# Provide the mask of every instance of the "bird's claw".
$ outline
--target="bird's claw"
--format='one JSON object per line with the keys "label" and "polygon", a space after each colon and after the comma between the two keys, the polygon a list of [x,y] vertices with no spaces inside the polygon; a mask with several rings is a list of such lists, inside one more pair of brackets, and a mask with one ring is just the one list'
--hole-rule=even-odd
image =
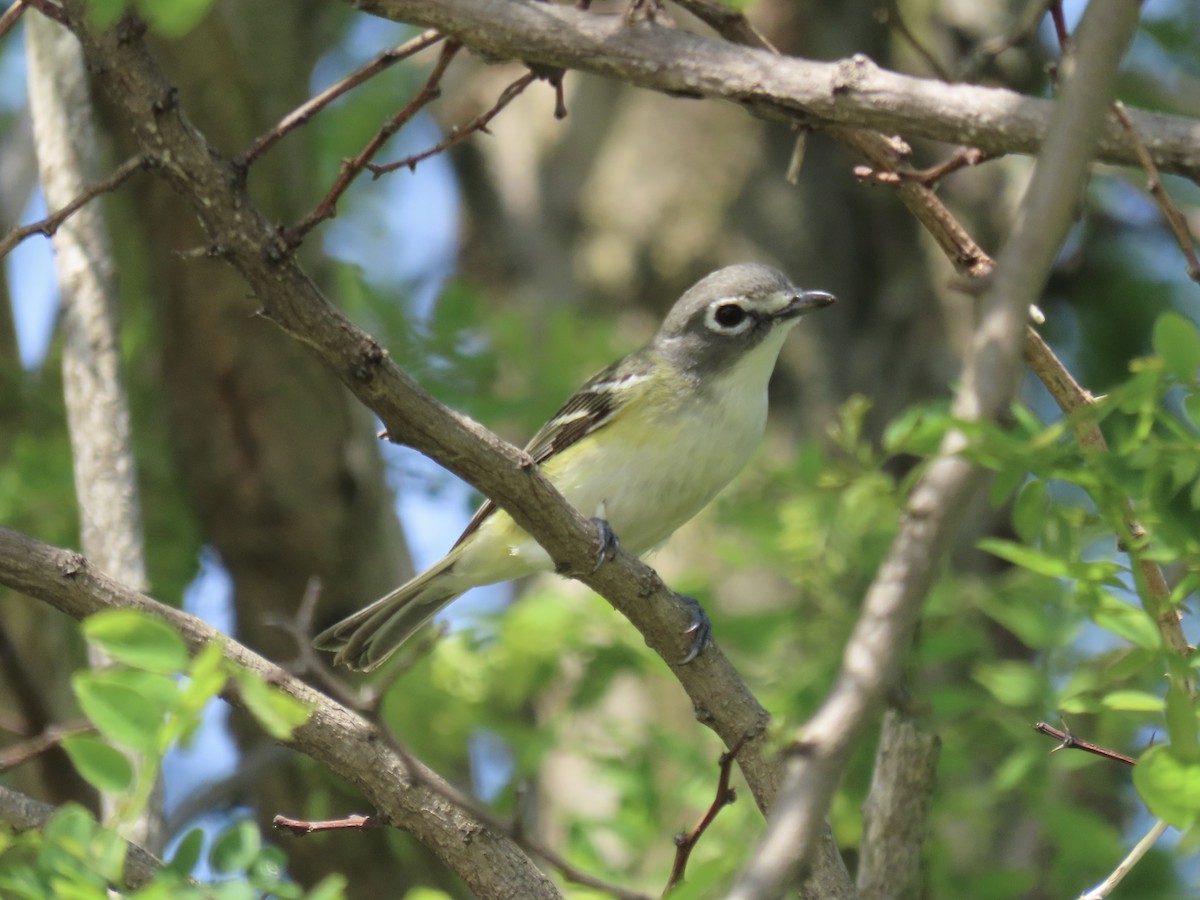
{"label": "bird's claw", "polygon": [[679,661],[678,665],[685,665],[696,659],[712,642],[712,626],[710,620],[698,601],[689,596],[679,595],[680,600],[689,608],[692,614],[692,622],[683,634],[693,636],[692,643],[686,656]]}
{"label": "bird's claw", "polygon": [[605,562],[614,559],[619,548],[619,539],[607,521],[599,517],[594,517],[590,520],[597,527],[598,537],[595,558],[595,564],[592,571],[595,572]]}

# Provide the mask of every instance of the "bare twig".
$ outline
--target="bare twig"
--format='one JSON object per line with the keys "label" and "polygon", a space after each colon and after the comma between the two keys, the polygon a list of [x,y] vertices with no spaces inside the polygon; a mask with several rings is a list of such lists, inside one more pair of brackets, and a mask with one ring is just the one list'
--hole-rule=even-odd
{"label": "bare twig", "polygon": [[[463,126],[454,128],[448,136],[433,147],[400,160],[385,164],[368,164],[367,167],[376,178],[401,168],[407,168],[414,172],[418,163],[440,153],[456,145],[474,133],[480,132],[488,133],[487,126],[492,120],[497,115],[540,76],[532,69],[508,85],[502,92],[493,106]],[[556,104],[561,102],[561,96]]]}
{"label": "bare twig", "polygon": [[7,35],[15,26],[27,8],[29,8],[25,0],[16,0],[0,16],[0,39]]}
{"label": "bare twig", "polygon": [[1056,752],[1066,749],[1077,749],[1131,766],[1136,765],[1136,759],[1105,747],[1073,736],[1067,729],[1060,729],[1043,722],[1037,722],[1032,726],[1035,731],[1058,740],[1060,744],[1051,752]]}
{"label": "bare twig", "polygon": [[975,166],[994,158],[977,148],[959,147],[945,161],[921,170],[905,168],[877,170],[866,166],[855,167],[853,175],[860,180],[886,185],[894,185],[906,180],[931,188],[935,187],[941,179],[963,168]]}
{"label": "bare twig", "polygon": [[1112,105],[1114,113],[1133,140],[1138,157],[1147,177],[1147,190],[1160,209],[1187,262],[1187,274],[1193,281],[1200,282],[1200,263],[1195,250],[1194,241],[1187,219],[1172,200],[1165,187],[1153,158],[1137,130],[1124,105],[1118,101]]}
{"label": "bare twig", "polygon": [[451,40],[445,42],[437,61],[421,89],[402,109],[388,120],[371,139],[357,156],[350,160],[344,160],[339,175],[325,196],[312,212],[293,225],[282,230],[284,241],[289,248],[296,248],[308,233],[319,223],[335,216],[337,202],[386,142],[420,111],[440,95],[440,82],[452,60],[462,47],[460,43]]}
{"label": "bare twig", "polygon": [[989,39],[979,45],[969,54],[957,73],[957,80],[972,81],[979,75],[987,64],[1008,50],[1029,39],[1035,34],[1050,4],[1050,0],[1031,0],[1022,12],[1015,28],[1006,35]]}
{"label": "bare twig", "polygon": [[81,208],[101,194],[115,190],[132,176],[157,164],[153,157],[138,155],[127,160],[107,177],[88,186],[62,207],[41,220],[11,229],[0,241],[0,260],[4,257],[20,242],[35,234],[51,237],[56,233],[59,227]]}
{"label": "bare twig", "polygon": [[1121,862],[1105,881],[1081,895],[1080,900],[1103,900],[1108,897],[1124,878],[1165,832],[1168,826],[1165,821],[1159,820],[1150,829],[1147,833]]}
{"label": "bare twig", "polygon": [[84,722],[55,725],[50,726],[37,735],[9,746],[0,751],[0,774],[20,765],[53,748],[59,747],[63,739],[75,735],[95,732],[96,728],[89,722]]}
{"label": "bare twig", "polygon": [[305,102],[287,115],[268,131],[259,136],[234,163],[246,169],[288,133],[304,124],[331,102],[399,62],[443,40],[443,36],[435,30],[431,29],[403,44],[382,53],[373,60]]}
{"label": "bare twig", "polygon": [[941,80],[949,82],[954,80],[948,70],[908,27],[901,14],[896,0],[887,0],[877,9],[876,17],[881,23],[891,28],[899,34],[925,62],[932,72]]}
{"label": "bare twig", "polygon": [[283,815],[273,816],[272,825],[277,829],[287,831],[296,836],[303,836],[317,832],[347,830],[368,830],[387,826],[379,817],[354,814],[341,819],[309,821],[291,818]]}
{"label": "bare twig", "polygon": [[735,802],[737,793],[730,785],[732,765],[745,741],[742,739],[719,757],[719,777],[714,799],[695,827],[689,832],[679,834],[675,837],[676,853],[673,864],[664,892],[664,897],[684,881],[687,864],[691,854],[699,840],[724,807]]}

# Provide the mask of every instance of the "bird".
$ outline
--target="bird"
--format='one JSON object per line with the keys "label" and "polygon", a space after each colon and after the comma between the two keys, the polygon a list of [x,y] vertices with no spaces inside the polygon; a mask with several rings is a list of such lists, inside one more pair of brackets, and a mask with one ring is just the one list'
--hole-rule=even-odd
{"label": "bird", "polygon": [[[698,281],[676,301],[649,343],[591,377],[532,438],[525,449],[547,478],[578,511],[593,518],[599,529],[598,562],[611,555],[616,543],[637,556],[649,554],[702,509],[748,464],[764,433],[768,410],[767,387],[787,334],[803,315],[834,303],[832,293],[798,289],[777,269],[754,262],[720,268]],[[448,553],[416,577],[319,634],[313,642],[316,649],[335,652],[334,662],[365,673],[381,665],[432,616],[467,590],[556,568],[545,550],[489,499],[482,504]],[[711,639],[711,626],[696,600],[682,598],[694,607],[693,643],[685,664],[702,652]]]}

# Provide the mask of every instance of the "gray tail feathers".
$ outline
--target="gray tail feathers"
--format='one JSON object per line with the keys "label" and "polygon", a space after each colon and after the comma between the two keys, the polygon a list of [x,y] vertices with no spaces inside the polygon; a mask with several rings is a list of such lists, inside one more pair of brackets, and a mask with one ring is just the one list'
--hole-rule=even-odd
{"label": "gray tail feathers", "polygon": [[443,565],[435,566],[390,593],[317,635],[313,642],[317,649],[336,652],[334,662],[361,671],[370,671],[382,664],[431,617],[463,592],[461,587],[451,585],[456,579],[445,579],[453,563],[445,560]]}

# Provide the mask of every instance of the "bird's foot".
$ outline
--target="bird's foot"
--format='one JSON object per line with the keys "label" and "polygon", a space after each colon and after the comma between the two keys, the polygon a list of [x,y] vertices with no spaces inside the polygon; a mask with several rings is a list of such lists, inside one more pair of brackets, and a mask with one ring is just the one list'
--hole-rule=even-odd
{"label": "bird's foot", "polygon": [[595,564],[592,571],[595,572],[605,562],[614,559],[620,546],[617,536],[607,521],[599,517],[594,517],[590,519],[597,529],[598,535],[595,558]]}
{"label": "bird's foot", "polygon": [[692,635],[692,643],[686,656],[677,665],[685,665],[696,659],[712,642],[712,626],[710,620],[698,601],[687,595],[678,595],[680,600],[690,609],[692,616],[691,624],[683,633]]}

